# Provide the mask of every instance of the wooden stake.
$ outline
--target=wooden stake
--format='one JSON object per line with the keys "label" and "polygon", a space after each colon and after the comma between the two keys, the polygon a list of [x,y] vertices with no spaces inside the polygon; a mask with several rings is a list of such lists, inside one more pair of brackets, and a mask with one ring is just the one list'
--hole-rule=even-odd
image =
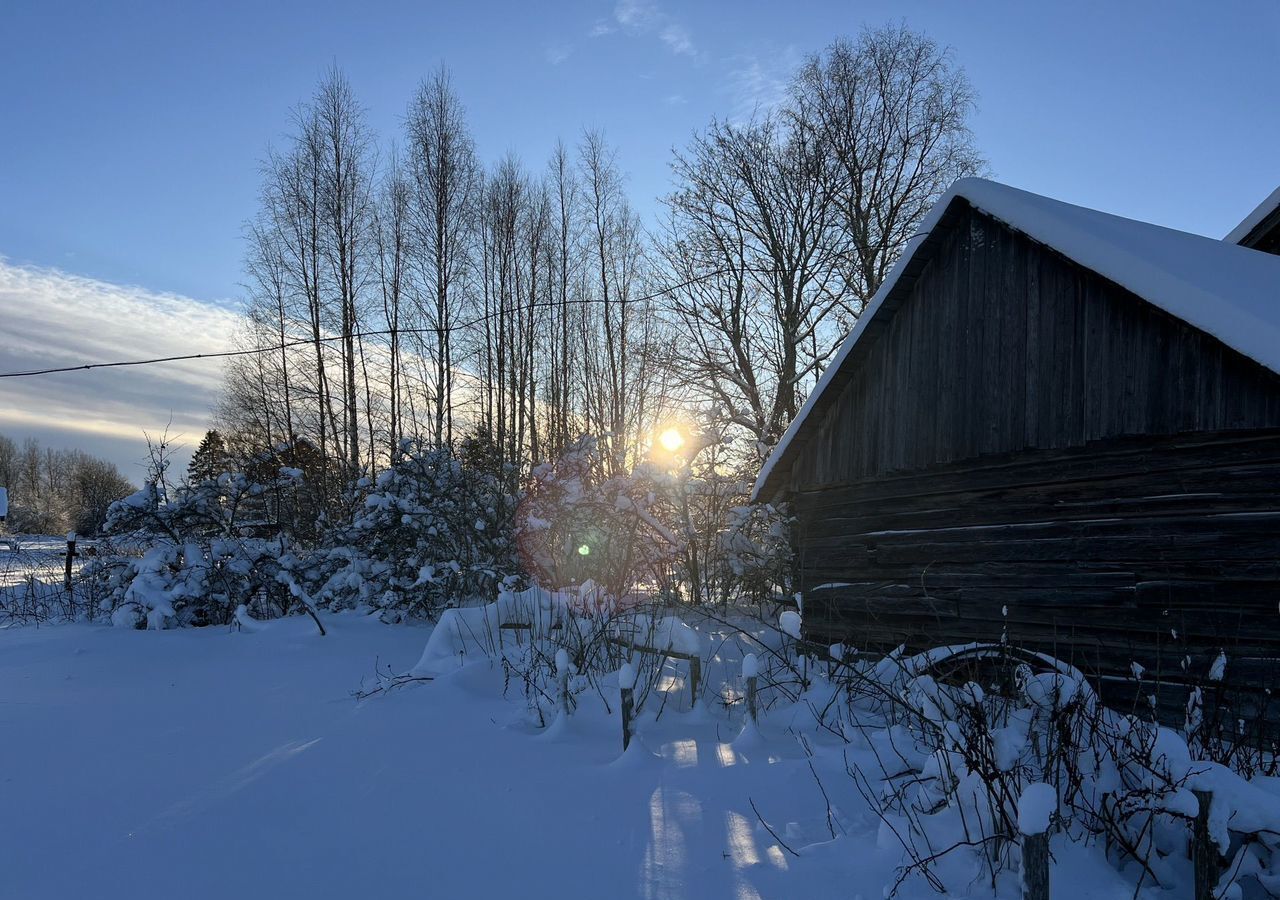
{"label": "wooden stake", "polygon": [[1213,900],[1218,877],[1218,849],[1210,833],[1208,826],[1212,795],[1209,791],[1192,790],[1198,802],[1198,812],[1193,826],[1192,843],[1192,857],[1194,869],[1194,900]]}
{"label": "wooden stake", "polygon": [[1022,886],[1024,900],[1049,900],[1049,857],[1048,836],[1046,832],[1033,835],[1022,835]]}
{"label": "wooden stake", "polygon": [[634,693],[632,688],[621,688],[621,711],[623,735],[622,736],[624,753],[628,747],[632,731],[632,720],[634,713]]}
{"label": "wooden stake", "polygon": [[696,707],[698,699],[699,687],[701,679],[701,661],[699,656],[693,654],[689,661],[689,671],[691,694],[691,708]]}
{"label": "wooden stake", "polygon": [[747,694],[746,695],[748,712],[749,718],[752,723],[757,723],[758,710],[757,705],[758,677],[753,675],[748,677],[746,681]]}
{"label": "wooden stake", "polygon": [[74,531],[67,534],[67,544],[64,575],[64,588],[69,594],[72,590],[72,572],[73,560],[76,554],[77,535]]}

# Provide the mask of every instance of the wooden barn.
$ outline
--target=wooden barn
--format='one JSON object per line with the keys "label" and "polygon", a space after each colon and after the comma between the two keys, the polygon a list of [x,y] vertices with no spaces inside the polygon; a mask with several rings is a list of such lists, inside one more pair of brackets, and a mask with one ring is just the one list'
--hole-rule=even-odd
{"label": "wooden barn", "polygon": [[1280,518],[1280,257],[1262,251],[1280,247],[1280,191],[1226,240],[1218,241],[1093,211],[983,180],[965,179],[941,200],[842,346],[759,476],[756,498],[790,503],[806,635],[822,644],[840,641],[868,652],[1000,639],[1053,653],[1095,677],[1113,702],[1156,699],[1165,719],[1179,719],[1189,681],[1205,678],[1224,651],[1229,688],[1247,692],[1235,705],[1251,704],[1280,682]]}

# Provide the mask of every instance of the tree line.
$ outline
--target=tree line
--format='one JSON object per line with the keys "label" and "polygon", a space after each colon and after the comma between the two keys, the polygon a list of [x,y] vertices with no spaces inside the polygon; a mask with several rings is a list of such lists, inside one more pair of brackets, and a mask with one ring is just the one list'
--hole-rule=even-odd
{"label": "tree line", "polygon": [[132,493],[135,489],[113,464],[77,449],[59,449],[43,446],[35,438],[28,438],[20,443],[0,433],[0,487],[7,488],[9,504],[6,526],[15,533],[60,534],[70,530],[87,535],[96,534],[104,523],[108,509],[113,502]]}
{"label": "tree line", "polygon": [[539,461],[558,458],[584,434],[594,435],[607,470],[624,473],[644,455],[656,428],[678,418],[735,443],[715,463],[747,477],[786,426],[935,200],[954,179],[983,171],[968,124],[974,107],[974,91],[947,49],[902,24],[835,41],[805,61],[790,83],[785,103],[743,121],[714,120],[672,155],[672,183],[655,222],[643,223],[630,199],[616,151],[599,131],[553,146],[545,162],[533,165],[510,155],[486,166],[477,151],[459,93],[444,68],[425,78],[407,104],[402,133],[386,144],[375,135],[349,81],[334,67],[293,114],[286,141],[263,162],[259,209],[247,226],[245,347],[264,350],[231,363],[218,418],[229,448],[242,455],[304,443],[328,461],[320,477],[343,481],[383,469],[407,437],[438,447],[483,446],[491,467],[516,488]]}

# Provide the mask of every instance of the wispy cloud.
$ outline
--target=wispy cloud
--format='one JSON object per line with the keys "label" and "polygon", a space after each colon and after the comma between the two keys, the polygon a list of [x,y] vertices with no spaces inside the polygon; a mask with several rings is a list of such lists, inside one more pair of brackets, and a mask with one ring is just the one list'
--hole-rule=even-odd
{"label": "wispy cloud", "polygon": [[[99,281],[56,270],[15,265],[0,257],[0,373],[128,359],[225,351],[240,318],[227,308],[185,297]],[[160,432],[171,422],[171,430],[194,444],[207,425],[220,382],[221,367],[217,361],[189,361],[142,367],[98,370],[0,380],[0,432],[42,435],[61,434],[65,445],[110,453],[123,467],[136,460],[143,430]],[[134,447],[128,460],[116,457],[121,446]]]}
{"label": "wispy cloud", "polygon": [[790,82],[801,64],[802,56],[795,46],[787,46],[778,51],[760,54],[739,55],[731,60],[726,82],[726,89],[731,101],[732,116],[737,119],[745,119],[757,114],[766,114],[775,110],[785,102]]}
{"label": "wispy cloud", "polygon": [[559,65],[568,59],[572,52],[572,48],[569,44],[561,43],[556,43],[546,47],[544,51],[544,57],[547,62],[552,65]]}
{"label": "wispy cloud", "polygon": [[612,20],[598,20],[590,32],[591,37],[599,37],[621,30],[635,36],[655,36],[674,54],[697,57],[697,49],[690,33],[686,26],[656,4],[647,0],[619,0],[614,9]]}
{"label": "wispy cloud", "polygon": [[696,51],[689,32],[684,26],[676,24],[668,24],[661,29],[659,36],[663,42],[673,52],[679,54],[694,55]]}

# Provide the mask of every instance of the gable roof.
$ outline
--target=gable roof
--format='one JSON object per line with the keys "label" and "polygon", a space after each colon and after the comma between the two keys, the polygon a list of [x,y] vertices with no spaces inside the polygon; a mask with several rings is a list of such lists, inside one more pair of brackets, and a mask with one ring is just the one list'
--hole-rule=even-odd
{"label": "gable roof", "polygon": [[954,203],[961,200],[1135,294],[1275,372],[1280,373],[1280,257],[1228,243],[1061,202],[984,179],[968,178],[957,181],[928,213],[891,272],[842,343],[818,383],[763,466],[753,492],[753,500],[761,497],[777,464],[806,425],[808,417],[826,389],[847,360],[931,232]]}
{"label": "gable roof", "polygon": [[1228,234],[1222,239],[1226,242],[1251,247],[1256,239],[1276,225],[1276,220],[1280,218],[1280,188],[1277,188]]}

